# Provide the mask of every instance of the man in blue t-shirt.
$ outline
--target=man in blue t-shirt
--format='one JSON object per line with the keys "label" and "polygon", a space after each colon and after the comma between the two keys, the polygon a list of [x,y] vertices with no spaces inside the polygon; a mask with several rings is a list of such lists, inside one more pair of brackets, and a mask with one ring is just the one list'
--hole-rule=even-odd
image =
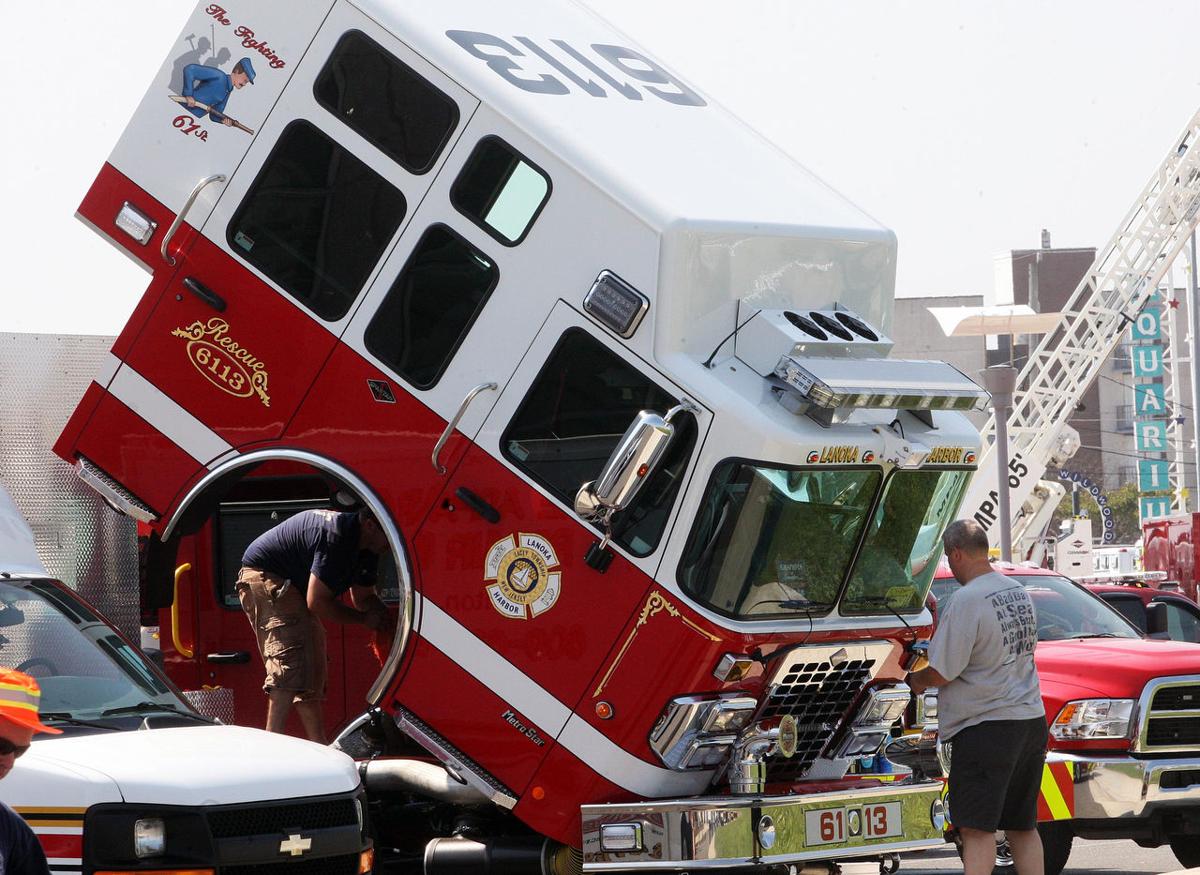
{"label": "man in blue t-shirt", "polygon": [[[211,118],[228,126],[234,126],[233,120],[223,114],[229,97],[233,92],[253,83],[255,76],[250,58],[242,58],[234,67],[230,75],[215,67],[193,64],[184,67],[181,94],[185,99],[188,111],[200,118],[209,113]],[[207,109],[200,108],[197,104],[203,104]]]}
{"label": "man in blue t-shirt", "polygon": [[[251,543],[245,552],[235,590],[254,630],[266,671],[264,690],[268,694],[267,731],[283,732],[293,703],[310,740],[326,742],[322,710],[327,674],[323,619],[381,630],[391,623],[385,607],[375,589],[377,560],[390,546],[376,518],[364,509],[356,513],[315,510],[301,512],[272,528]],[[339,598],[349,591],[352,608]]]}

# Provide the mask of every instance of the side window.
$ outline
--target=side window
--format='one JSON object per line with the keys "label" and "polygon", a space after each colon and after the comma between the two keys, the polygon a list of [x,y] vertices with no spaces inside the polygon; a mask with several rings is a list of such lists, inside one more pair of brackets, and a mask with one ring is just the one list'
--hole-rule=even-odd
{"label": "side window", "polygon": [[314,85],[314,96],[320,105],[411,173],[423,174],[432,167],[458,123],[459,111],[454,101],[361,32],[351,31],[341,38]]}
{"label": "side window", "polygon": [[[638,412],[644,408],[662,413],[674,406],[678,400],[649,381],[646,376],[580,328],[565,333],[534,382],[501,440],[503,455],[569,507],[581,485],[596,478],[621,437]],[[634,505],[614,519],[614,540],[637,556],[647,555],[656,549],[696,440],[697,426],[690,413],[676,416],[677,432],[660,468],[641,490]]]}
{"label": "side window", "polygon": [[1138,598],[1133,596],[1122,596],[1118,594],[1104,594],[1104,600],[1144,634],[1147,630],[1147,621],[1144,603]]}
{"label": "side window", "polygon": [[365,338],[367,348],[406,380],[421,389],[428,389],[436,383],[498,281],[499,275],[495,264],[447,226],[434,225],[425,232],[368,326]]}
{"label": "side window", "polygon": [[451,189],[451,201],[456,208],[504,245],[515,246],[523,240],[550,195],[550,182],[545,173],[521,156],[510,145],[495,137],[486,137],[478,144]]}
{"label": "side window", "polygon": [[1171,600],[1162,600],[1167,607],[1168,625],[1168,635],[1173,640],[1200,643],[1200,618],[1185,606]]}
{"label": "side window", "polygon": [[287,127],[251,186],[228,227],[228,243],[236,253],[325,320],[336,321],[346,314],[407,212],[405,199],[399,190],[308,122],[296,121]]}

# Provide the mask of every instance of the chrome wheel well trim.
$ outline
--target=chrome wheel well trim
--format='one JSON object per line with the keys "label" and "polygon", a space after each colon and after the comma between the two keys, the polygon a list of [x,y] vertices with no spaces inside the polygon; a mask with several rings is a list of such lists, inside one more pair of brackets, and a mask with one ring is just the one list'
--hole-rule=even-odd
{"label": "chrome wheel well trim", "polygon": [[205,493],[212,484],[234,470],[268,461],[291,461],[306,464],[335,476],[356,492],[375,517],[384,531],[396,562],[397,574],[401,590],[401,602],[396,632],[391,650],[367,694],[367,704],[378,705],[386,689],[386,681],[392,677],[398,667],[413,629],[414,602],[409,555],[405,542],[387,507],[366,482],[347,467],[327,457],[294,448],[279,447],[256,450],[235,456],[211,469],[190,489],[178,505],[162,532],[162,541],[170,540],[177,523],[195,500]]}

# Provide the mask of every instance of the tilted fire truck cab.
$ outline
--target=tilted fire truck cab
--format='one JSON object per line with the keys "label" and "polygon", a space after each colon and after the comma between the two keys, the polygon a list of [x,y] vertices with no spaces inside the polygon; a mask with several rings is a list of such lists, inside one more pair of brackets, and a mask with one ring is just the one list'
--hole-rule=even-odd
{"label": "tilted fire truck cab", "polygon": [[[784,863],[893,852],[939,843],[937,786],[867,783],[845,775],[853,757],[876,750],[908,699],[902,667],[931,618],[924,606],[943,527],[952,519],[974,465],[979,436],[959,412],[982,403],[984,393],[949,365],[887,360],[896,250],[894,236],[581,6],[558,2],[337,3],[200,5],[183,33],[209,32],[229,53],[223,81],[180,40],[79,210],[82,217],[153,273],[149,288],[55,448],[116,505],[151,525],[151,595],[169,600],[175,542],[200,525],[241,477],[264,463],[306,466],[352,491],[385,525],[400,574],[400,629],[367,699],[449,770],[383,755],[378,713],[351,724],[341,745],[376,758],[365,768],[368,790],[440,800],[423,834],[428,872],[526,851],[532,867],[552,842],[580,851],[586,870]],[[482,805],[494,808],[491,818],[446,816]]]}

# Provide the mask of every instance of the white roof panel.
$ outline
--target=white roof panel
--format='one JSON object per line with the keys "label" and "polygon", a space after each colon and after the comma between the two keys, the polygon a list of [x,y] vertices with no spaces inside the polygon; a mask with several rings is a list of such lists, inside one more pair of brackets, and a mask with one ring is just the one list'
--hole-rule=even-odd
{"label": "white roof panel", "polygon": [[409,0],[356,0],[355,5],[607,192],[659,232],[675,224],[746,230],[765,236],[794,235],[891,242],[890,232],[709,98],[588,9],[572,0],[521,0],[520,4],[478,0],[440,0],[436,4]]}

